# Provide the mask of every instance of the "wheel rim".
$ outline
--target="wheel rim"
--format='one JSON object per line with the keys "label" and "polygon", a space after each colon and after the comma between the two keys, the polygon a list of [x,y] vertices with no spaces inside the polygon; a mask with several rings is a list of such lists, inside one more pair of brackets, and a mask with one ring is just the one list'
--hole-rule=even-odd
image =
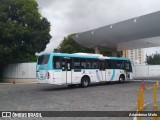
{"label": "wheel rim", "polygon": [[123,81],[123,79],[124,78],[120,77],[120,81]]}
{"label": "wheel rim", "polygon": [[88,86],[88,80],[84,80],[84,86]]}

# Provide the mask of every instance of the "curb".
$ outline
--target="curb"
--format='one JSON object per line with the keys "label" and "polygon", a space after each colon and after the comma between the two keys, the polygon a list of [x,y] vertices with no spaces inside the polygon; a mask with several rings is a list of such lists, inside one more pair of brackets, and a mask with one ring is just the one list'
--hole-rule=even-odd
{"label": "curb", "polygon": [[[142,82],[140,81],[149,82],[156,82],[158,80],[131,80],[131,81],[135,82],[133,81],[138,82]],[[160,81],[159,79],[158,81]]]}
{"label": "curb", "polygon": [[[23,82],[21,83],[14,83],[17,84],[36,84],[38,82]],[[0,85],[7,84],[5,85],[9,84],[13,84],[14,85],[13,83],[0,83]]]}

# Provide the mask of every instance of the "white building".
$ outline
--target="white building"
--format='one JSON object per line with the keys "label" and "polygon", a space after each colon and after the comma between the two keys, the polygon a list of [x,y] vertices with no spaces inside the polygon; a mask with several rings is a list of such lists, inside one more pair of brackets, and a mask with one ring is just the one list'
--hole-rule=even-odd
{"label": "white building", "polygon": [[145,64],[145,60],[144,49],[132,49],[134,50],[129,50],[123,51],[123,57],[129,58],[131,61],[133,65],[140,64]]}

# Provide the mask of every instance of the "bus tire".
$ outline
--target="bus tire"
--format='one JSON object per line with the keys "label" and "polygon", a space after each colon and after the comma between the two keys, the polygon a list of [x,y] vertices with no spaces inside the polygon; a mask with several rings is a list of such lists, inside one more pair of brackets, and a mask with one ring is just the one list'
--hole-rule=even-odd
{"label": "bus tire", "polygon": [[119,79],[119,83],[123,83],[125,81],[125,77],[122,73],[122,75],[120,75]]}
{"label": "bus tire", "polygon": [[88,76],[84,76],[83,78],[82,76],[81,83],[81,87],[86,88],[84,87],[88,87],[90,82],[90,78]]}

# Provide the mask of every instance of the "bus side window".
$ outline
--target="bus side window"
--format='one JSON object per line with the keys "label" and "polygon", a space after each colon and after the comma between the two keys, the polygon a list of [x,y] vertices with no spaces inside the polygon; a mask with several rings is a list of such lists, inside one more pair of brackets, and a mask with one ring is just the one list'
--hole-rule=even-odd
{"label": "bus side window", "polygon": [[80,59],[78,58],[74,58],[74,63],[73,61],[74,69],[80,69]]}
{"label": "bus side window", "polygon": [[61,62],[62,70],[64,71],[66,69],[65,66],[65,60],[63,58]]}
{"label": "bus side window", "polygon": [[67,63],[67,69],[70,70],[71,68],[70,63]]}
{"label": "bus side window", "polygon": [[92,68],[94,69],[98,69],[99,65],[98,64],[98,60],[94,59],[92,61]]}
{"label": "bus side window", "polygon": [[60,69],[61,67],[61,66],[60,62],[61,64],[60,57],[54,57],[53,60],[53,65],[54,69]]}
{"label": "bus side window", "polygon": [[106,63],[107,64],[106,67],[107,65],[106,69],[112,69],[112,64],[111,60],[107,60]]}
{"label": "bus side window", "polygon": [[102,70],[105,70],[106,66],[105,67],[106,63],[104,60],[102,63]]}
{"label": "bus side window", "polygon": [[111,60],[111,63],[112,69],[116,69],[117,67],[117,60]]}
{"label": "bus side window", "polygon": [[122,65],[121,65],[123,70],[125,70],[125,61],[122,61]]}
{"label": "bus side window", "polygon": [[110,69],[117,69],[117,60],[107,60],[107,66],[108,64],[107,68]]}
{"label": "bus side window", "polygon": [[82,69],[86,68],[86,60],[87,59],[84,58],[80,59],[81,63],[81,67]]}
{"label": "bus side window", "polygon": [[121,60],[117,60],[117,69],[123,69],[123,61]]}
{"label": "bus side window", "polygon": [[105,69],[108,69],[108,62],[109,61],[105,60]]}
{"label": "bus side window", "polygon": [[92,63],[91,59],[87,59],[87,67],[86,65],[87,69],[90,69],[91,67],[91,61]]}
{"label": "bus side window", "polygon": [[99,63],[99,69],[101,70],[105,70],[106,67],[105,66],[106,63],[105,60],[100,60]]}

